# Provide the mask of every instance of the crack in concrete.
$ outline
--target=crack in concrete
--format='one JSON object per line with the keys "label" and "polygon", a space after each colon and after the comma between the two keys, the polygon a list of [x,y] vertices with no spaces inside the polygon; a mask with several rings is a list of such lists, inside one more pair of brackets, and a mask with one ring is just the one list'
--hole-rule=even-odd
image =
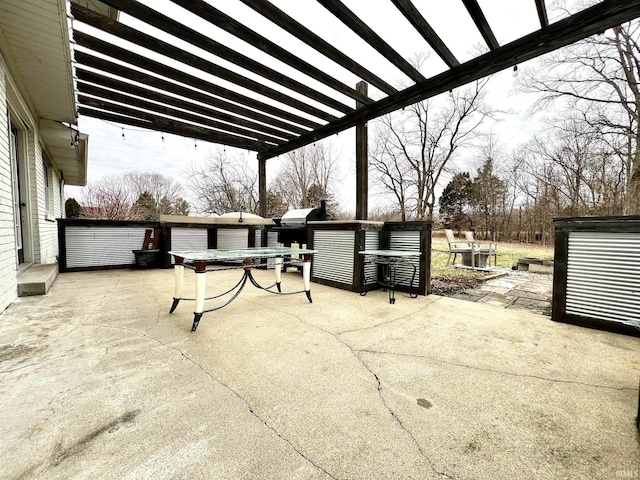
{"label": "crack in concrete", "polygon": [[457,366],[463,368],[491,373],[523,378],[529,378],[554,383],[572,384],[596,388],[608,389],[618,391],[637,391],[640,389],[633,387],[617,387],[606,385],[592,384],[575,380],[569,380],[557,379],[529,374],[523,374],[488,368],[474,366],[466,364],[437,358],[424,355],[402,353],[376,350],[363,349],[358,352],[382,355],[388,355],[415,358],[419,358],[432,361]]}
{"label": "crack in concrete", "polygon": [[426,453],[412,432],[407,428],[394,410],[389,406],[382,393],[382,384],[378,376],[362,358],[358,355],[353,347],[343,340],[338,337],[341,333],[336,334],[316,325],[311,324],[305,321],[300,317],[290,312],[274,309],[277,311],[295,318],[301,323],[331,336],[337,341],[349,349],[352,354],[360,363],[375,379],[377,386],[377,391],[381,402],[391,415],[394,420],[399,426],[411,439],[416,446],[421,455],[426,459],[432,471],[443,479],[448,480],[454,480],[454,478],[436,469],[432,460]]}
{"label": "crack in concrete", "polygon": [[424,311],[435,303],[443,299],[443,297],[436,298],[427,305],[415,311],[399,317],[383,322],[365,327],[354,329],[339,331],[334,335],[341,335],[349,333],[361,332],[372,329],[376,328],[396,322],[410,317]]}
{"label": "crack in concrete", "polygon": [[236,390],[215,376],[202,365],[178,348],[172,345],[166,343],[146,332],[142,332],[132,329],[119,326],[90,324],[100,328],[114,328],[123,330],[138,334],[143,336],[177,352],[188,361],[195,365],[200,369],[215,382],[232,393],[245,404],[249,412],[280,439],[286,443],[301,457],[317,469],[321,471],[334,480],[339,480],[335,476],[316,463],[295,446],[292,441],[281,434],[276,428],[272,426],[263,418],[259,414],[255,412],[249,401]]}
{"label": "crack in concrete", "polygon": [[263,418],[259,414],[255,412],[248,400],[232,387],[228,385],[216,377],[200,364],[187,355],[181,352],[182,356],[197,366],[207,375],[213,380],[231,392],[245,404],[250,413],[279,438],[290,446],[294,451],[317,469],[321,471],[331,478],[337,480],[337,477],[315,462],[294,445],[292,441],[282,435],[276,428],[272,426]]}

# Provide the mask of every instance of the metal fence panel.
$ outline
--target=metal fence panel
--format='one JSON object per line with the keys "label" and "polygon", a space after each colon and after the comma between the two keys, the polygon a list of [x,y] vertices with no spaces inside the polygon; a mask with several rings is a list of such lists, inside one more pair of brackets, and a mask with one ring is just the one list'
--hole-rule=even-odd
{"label": "metal fence panel", "polygon": [[625,233],[584,231],[586,232],[570,232],[567,266],[566,305],[566,313],[640,327],[640,233]]}
{"label": "metal fence panel", "polygon": [[314,230],[313,247],[318,252],[314,255],[312,276],[318,278],[341,283],[352,285],[354,280],[354,255],[355,235],[355,231],[321,230]]}
{"label": "metal fence panel", "polygon": [[135,265],[135,257],[132,250],[141,250],[147,227],[67,226],[65,230],[66,256],[66,268],[86,268],[112,266]]}
{"label": "metal fence panel", "polygon": [[[420,231],[390,231],[390,249],[411,252],[420,252]],[[414,287],[418,286],[418,274],[420,266],[419,258],[406,264],[397,265],[396,270],[396,284],[410,287],[414,271],[412,265],[416,266],[416,275],[414,281]]]}

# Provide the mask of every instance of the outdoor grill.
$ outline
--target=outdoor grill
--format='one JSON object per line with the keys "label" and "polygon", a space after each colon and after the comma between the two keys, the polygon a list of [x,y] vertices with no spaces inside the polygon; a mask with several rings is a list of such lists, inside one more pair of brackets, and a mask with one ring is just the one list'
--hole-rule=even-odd
{"label": "outdoor grill", "polygon": [[272,228],[278,235],[278,242],[289,247],[292,243],[297,243],[301,246],[308,243],[308,222],[313,221],[322,221],[326,220],[326,201],[322,200],[319,207],[302,209],[293,209],[288,211],[279,219],[274,219],[276,226]]}

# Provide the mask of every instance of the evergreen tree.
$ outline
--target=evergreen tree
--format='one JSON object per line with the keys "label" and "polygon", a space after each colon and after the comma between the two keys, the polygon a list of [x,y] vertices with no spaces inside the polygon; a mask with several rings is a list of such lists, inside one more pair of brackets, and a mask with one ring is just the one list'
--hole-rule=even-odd
{"label": "evergreen tree", "polygon": [[445,188],[442,195],[439,200],[441,221],[448,227],[459,231],[466,227],[471,228],[473,224],[471,219],[468,214],[472,197],[473,183],[468,172],[463,172],[455,174]]}
{"label": "evergreen tree", "polygon": [[83,213],[83,208],[74,198],[70,198],[65,201],[65,218],[77,218],[81,217]]}

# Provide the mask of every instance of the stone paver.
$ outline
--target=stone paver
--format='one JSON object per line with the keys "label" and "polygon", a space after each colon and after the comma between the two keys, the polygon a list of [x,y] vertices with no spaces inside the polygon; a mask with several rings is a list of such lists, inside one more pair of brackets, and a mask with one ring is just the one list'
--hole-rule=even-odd
{"label": "stone paver", "polygon": [[550,315],[552,295],[552,275],[540,274],[522,271],[505,270],[506,275],[480,283],[478,287],[472,289],[468,289],[453,296],[453,298],[482,303],[513,309],[525,309],[532,310],[545,315]]}

